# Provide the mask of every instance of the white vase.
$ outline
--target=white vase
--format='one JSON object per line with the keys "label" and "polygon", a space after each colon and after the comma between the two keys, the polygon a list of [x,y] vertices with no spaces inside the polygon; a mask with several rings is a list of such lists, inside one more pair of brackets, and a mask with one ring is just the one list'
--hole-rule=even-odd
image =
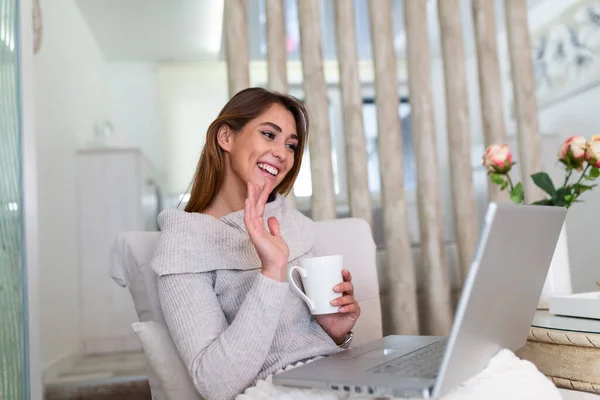
{"label": "white vase", "polygon": [[538,304],[538,309],[549,309],[549,298],[551,297],[572,294],[571,276],[570,271],[567,240],[566,223],[562,227],[556,247],[542,291]]}

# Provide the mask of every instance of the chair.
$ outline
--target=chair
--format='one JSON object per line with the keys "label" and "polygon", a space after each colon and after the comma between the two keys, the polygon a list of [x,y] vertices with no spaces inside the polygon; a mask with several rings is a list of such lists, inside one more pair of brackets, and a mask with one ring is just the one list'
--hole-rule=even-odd
{"label": "chair", "polygon": [[[118,284],[128,288],[140,321],[131,325],[140,339],[148,365],[148,377],[153,399],[160,400],[196,400],[200,398],[176,349],[167,330],[158,297],[157,288],[157,276],[149,266],[160,232],[127,232],[120,235],[113,250],[111,276]],[[355,295],[361,306],[361,315],[354,329],[354,346],[382,337],[382,328],[379,289],[376,266],[376,248],[369,225],[364,220],[353,218],[346,218],[319,222],[315,222],[315,254],[343,254],[345,267],[352,273],[355,289]]]}

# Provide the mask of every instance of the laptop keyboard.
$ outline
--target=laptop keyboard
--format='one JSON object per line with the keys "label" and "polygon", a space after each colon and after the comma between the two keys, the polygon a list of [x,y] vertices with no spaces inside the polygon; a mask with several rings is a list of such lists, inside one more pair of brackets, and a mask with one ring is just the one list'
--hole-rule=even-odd
{"label": "laptop keyboard", "polygon": [[376,373],[396,374],[409,377],[424,378],[429,378],[433,379],[437,377],[442,360],[444,356],[447,343],[447,340],[442,340],[417,350],[412,353],[402,356],[380,365],[379,365],[367,372]]}

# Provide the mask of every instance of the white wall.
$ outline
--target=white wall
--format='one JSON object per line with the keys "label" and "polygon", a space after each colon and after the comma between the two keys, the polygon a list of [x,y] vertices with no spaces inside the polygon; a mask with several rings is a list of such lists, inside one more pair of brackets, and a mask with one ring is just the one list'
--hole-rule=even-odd
{"label": "white wall", "polygon": [[161,129],[159,119],[158,86],[157,69],[154,63],[142,62],[130,62],[128,63],[108,63],[109,100],[109,110],[115,129],[115,135],[126,145],[141,148],[142,152],[147,156],[155,168],[164,172],[164,136]]}
{"label": "white wall", "polygon": [[175,63],[158,64],[158,80],[161,128],[165,136],[165,168],[166,188],[167,194],[179,194],[186,191],[190,183],[205,140],[206,131],[209,125],[216,117],[229,98],[227,90],[227,73],[225,63],[217,62],[208,62],[195,64]]}
{"label": "white wall", "polygon": [[39,223],[39,294],[41,323],[42,357],[44,367],[49,367],[72,355],[79,347],[79,320],[78,255],[79,242],[76,221],[77,198],[75,168],[75,152],[79,141],[92,136],[94,120],[107,118],[107,64],[73,0],[55,1],[44,9],[44,38],[40,52],[34,56],[35,114],[37,153]]}

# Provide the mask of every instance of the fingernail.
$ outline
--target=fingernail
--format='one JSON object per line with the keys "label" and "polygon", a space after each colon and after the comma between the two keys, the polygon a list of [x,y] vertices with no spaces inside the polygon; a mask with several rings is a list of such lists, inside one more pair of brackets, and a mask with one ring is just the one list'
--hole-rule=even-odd
{"label": "fingernail", "polygon": [[339,291],[340,289],[340,285],[336,285],[335,287],[334,285],[334,291]]}
{"label": "fingernail", "polygon": [[337,300],[333,300],[329,303],[334,306],[337,304]]}
{"label": "fingernail", "polygon": [[341,306],[338,310],[341,312],[344,312],[345,308],[344,306],[342,308]]}

